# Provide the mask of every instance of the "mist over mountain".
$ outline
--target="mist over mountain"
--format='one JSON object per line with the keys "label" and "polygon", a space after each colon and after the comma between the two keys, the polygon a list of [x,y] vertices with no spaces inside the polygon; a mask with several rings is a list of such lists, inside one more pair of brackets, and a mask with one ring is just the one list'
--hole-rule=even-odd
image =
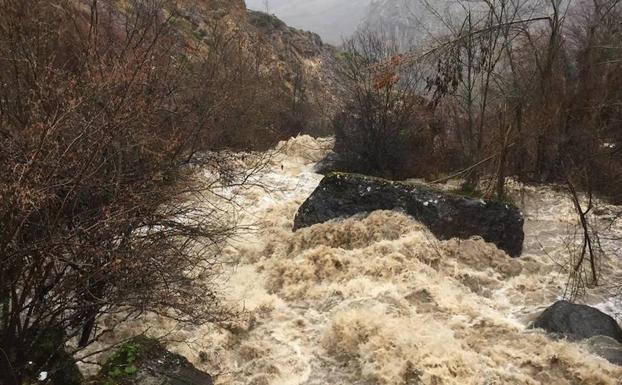
{"label": "mist over mountain", "polygon": [[319,34],[325,42],[338,45],[346,38],[355,32],[367,14],[372,0],[246,0],[249,9],[257,10],[274,14],[291,26],[302,29],[311,31]]}
{"label": "mist over mountain", "polygon": [[247,8],[275,14],[290,25],[302,29],[312,31],[320,35],[324,41],[337,45],[357,31],[370,29],[383,32],[388,37],[395,39],[404,47],[420,43],[432,34],[437,34],[446,30],[445,23],[450,21],[457,13],[461,12],[461,7],[456,1],[441,0],[285,0],[247,0]]}
{"label": "mist over mountain", "polygon": [[388,38],[393,39],[406,49],[420,44],[430,37],[447,31],[447,24],[452,24],[458,15],[464,12],[460,5],[455,1],[447,0],[374,0],[369,4],[364,17],[359,26],[358,30],[370,30],[379,31]]}
{"label": "mist over mountain", "polygon": [[[386,37],[394,39],[405,49],[409,47],[423,44],[432,38],[447,32],[450,26],[456,27],[460,25],[468,9],[476,15],[479,11],[485,12],[486,8],[484,1],[473,0],[461,2],[454,0],[246,0],[248,9],[274,14],[292,27],[317,33],[325,42],[335,45],[339,45],[357,31],[368,29],[382,32]],[[536,14],[548,14],[553,11],[547,8],[547,4],[528,0],[519,12],[526,19]]]}

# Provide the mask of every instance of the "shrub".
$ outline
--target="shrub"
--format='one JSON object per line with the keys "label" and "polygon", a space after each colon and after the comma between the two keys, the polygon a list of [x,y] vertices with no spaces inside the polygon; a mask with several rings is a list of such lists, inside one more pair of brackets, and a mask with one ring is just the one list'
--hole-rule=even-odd
{"label": "shrub", "polygon": [[[380,34],[369,32],[361,32],[344,44],[344,52],[340,60],[335,63],[335,82],[341,91],[342,109],[334,120],[335,140],[335,151],[338,156],[338,168],[345,171],[351,171],[392,178],[402,178],[415,175],[419,160],[426,155],[423,151],[431,152],[434,146],[433,139],[432,110],[428,102],[417,94],[421,89],[421,77],[413,63],[401,65],[401,57],[396,44],[392,43]],[[395,65],[384,67],[383,62],[389,62]]]}
{"label": "shrub", "polygon": [[172,15],[165,12],[164,1],[131,1],[122,9],[113,1],[94,1],[88,4],[59,0],[1,0],[0,9],[0,229],[0,384],[17,385],[29,380],[31,374],[48,368],[49,359],[36,360],[34,368],[28,363],[39,349],[43,336],[51,330],[63,330],[59,345],[72,341],[72,353],[110,331],[97,323],[103,315],[113,315],[122,321],[151,311],[186,323],[199,323],[228,319],[232,313],[221,305],[213,279],[218,273],[217,247],[232,234],[236,226],[222,217],[222,206],[196,205],[191,199],[211,193],[219,181],[200,177],[189,162],[207,162],[218,176],[228,161],[223,153],[199,158],[193,152],[211,145],[209,124],[197,129],[196,123],[217,107],[218,99],[199,100],[184,87],[195,78],[194,67],[184,58],[185,48],[171,26]]}

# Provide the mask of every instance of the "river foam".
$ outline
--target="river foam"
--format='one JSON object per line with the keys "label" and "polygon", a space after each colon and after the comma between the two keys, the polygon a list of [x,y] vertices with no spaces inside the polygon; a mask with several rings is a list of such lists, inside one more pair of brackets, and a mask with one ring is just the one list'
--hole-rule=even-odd
{"label": "river foam", "polygon": [[[240,235],[222,253],[228,263],[222,283],[228,303],[244,311],[244,316],[224,326],[176,327],[172,322],[153,317],[134,322],[128,332],[143,328],[156,335],[165,334],[171,349],[188,357],[198,367],[214,375],[217,384],[247,385],[382,384],[621,384],[622,369],[588,352],[583,344],[552,340],[540,331],[527,329],[527,325],[544,309],[563,294],[567,277],[559,263],[567,252],[568,232],[575,225],[571,202],[552,189],[518,186],[511,188],[526,213],[525,253],[516,260],[481,239],[439,241],[413,218],[398,212],[380,211],[364,216],[328,222],[291,232],[294,214],[322,178],[313,169],[331,145],[329,140],[301,136],[280,144],[266,171],[260,177],[261,186],[239,192],[242,217],[254,230]],[[610,287],[603,286],[589,291],[583,301],[616,311]],[[618,279],[622,266],[614,256],[616,242],[605,243],[613,252],[604,262],[603,281]]]}

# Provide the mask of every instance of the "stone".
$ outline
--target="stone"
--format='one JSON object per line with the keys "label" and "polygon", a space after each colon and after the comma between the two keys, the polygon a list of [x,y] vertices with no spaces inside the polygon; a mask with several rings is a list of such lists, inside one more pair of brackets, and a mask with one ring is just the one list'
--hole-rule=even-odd
{"label": "stone", "polygon": [[437,190],[427,186],[393,181],[356,174],[340,173],[330,173],[323,178],[319,185],[306,201],[300,206],[294,221],[294,230],[320,223],[333,219],[349,217],[361,213],[367,213],[377,210],[398,210],[408,214],[428,227],[437,238],[444,240],[452,238],[467,239],[474,236],[480,236],[486,241],[494,244],[512,257],[519,257],[522,251],[524,236],[523,228],[524,220],[522,213],[516,206],[507,203],[469,198]]}
{"label": "stone", "polygon": [[602,357],[606,359],[610,362],[617,365],[622,365],[622,343],[621,343],[610,337],[599,335],[590,338],[586,340],[588,350],[592,353]]}
{"label": "stone", "polygon": [[593,307],[585,305],[574,304],[564,300],[561,300],[556,302],[542,313],[530,327],[543,329],[551,333],[573,340],[581,340],[590,338],[596,336],[605,336],[622,343],[622,330],[614,318]]}
{"label": "stone", "polygon": [[94,383],[100,385],[214,385],[211,376],[195,368],[186,358],[168,351],[156,340],[140,336],[134,338],[121,346],[104,364]]}

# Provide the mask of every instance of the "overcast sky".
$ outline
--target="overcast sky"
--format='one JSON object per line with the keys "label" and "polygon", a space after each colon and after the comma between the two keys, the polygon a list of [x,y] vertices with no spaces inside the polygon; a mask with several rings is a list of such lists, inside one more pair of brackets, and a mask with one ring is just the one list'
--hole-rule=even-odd
{"label": "overcast sky", "polygon": [[246,0],[248,8],[265,12],[267,10],[280,18],[290,26],[318,33],[324,41],[333,44],[340,44],[343,37],[351,36],[363,18],[371,0],[250,0]]}

